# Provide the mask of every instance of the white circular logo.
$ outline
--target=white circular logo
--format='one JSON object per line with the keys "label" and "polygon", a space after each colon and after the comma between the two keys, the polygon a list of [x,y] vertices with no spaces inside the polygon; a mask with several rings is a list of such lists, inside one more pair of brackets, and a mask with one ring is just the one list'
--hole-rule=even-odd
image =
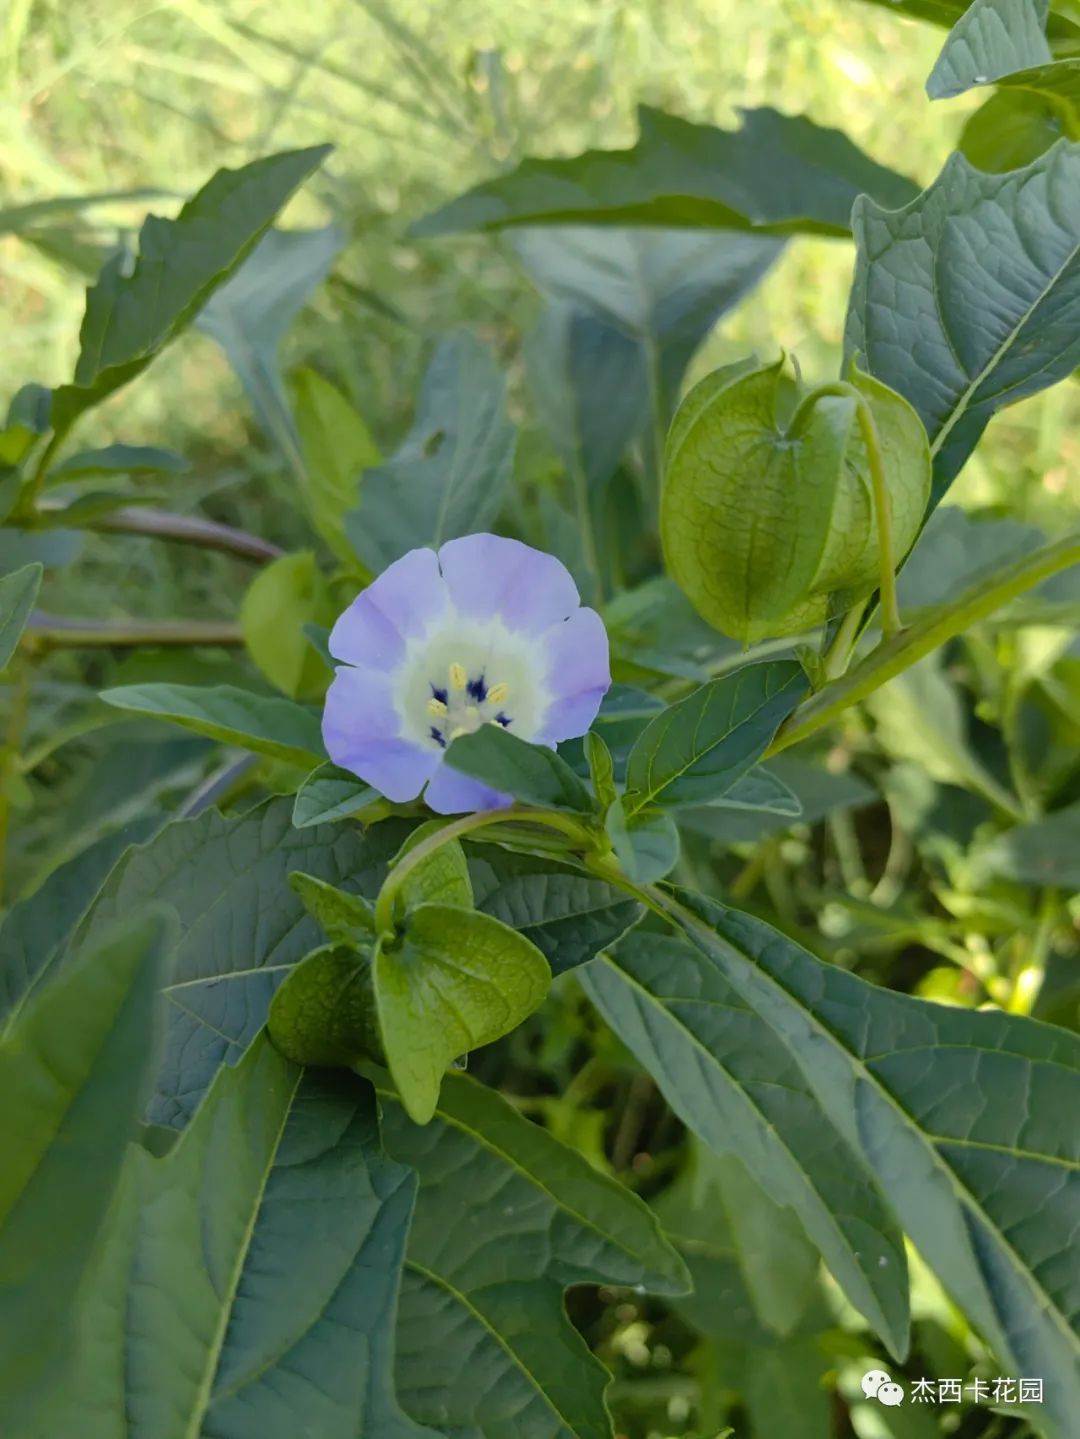
{"label": "white circular logo", "polygon": [[875,1400],[888,1407],[898,1407],[905,1399],[905,1392],[902,1386],[894,1381],[886,1371],[879,1369],[869,1370],[862,1378],[861,1386],[864,1397]]}

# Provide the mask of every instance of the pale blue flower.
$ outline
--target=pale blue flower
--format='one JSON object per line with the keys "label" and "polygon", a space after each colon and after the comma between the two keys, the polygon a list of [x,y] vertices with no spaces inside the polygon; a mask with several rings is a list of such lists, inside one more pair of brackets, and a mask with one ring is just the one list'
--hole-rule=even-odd
{"label": "pale blue flower", "polygon": [[328,647],[340,664],[326,698],[322,732],[330,758],[397,803],[415,799],[423,789],[426,803],[438,813],[449,814],[502,807],[510,798],[443,765],[451,739],[491,722],[524,739],[549,746],[587,732],[611,683],[607,635],[598,613],[582,606],[572,576],[557,559],[519,542],[489,534],[478,534],[446,542],[439,551],[417,548],[395,562],[358,596],[333,627]]}

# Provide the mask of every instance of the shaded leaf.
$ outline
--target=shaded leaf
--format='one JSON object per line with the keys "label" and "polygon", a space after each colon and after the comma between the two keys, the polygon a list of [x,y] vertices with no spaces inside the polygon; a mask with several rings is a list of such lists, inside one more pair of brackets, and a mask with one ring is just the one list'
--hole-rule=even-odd
{"label": "shaded leaf", "polygon": [[352,944],[332,943],[312,951],[288,975],[274,995],[268,1012],[267,1029],[276,1048],[293,1062],[321,1067],[352,1068],[365,1061],[386,1062],[376,1012],[371,955]]}
{"label": "shaded leaf", "polygon": [[192,466],[187,459],[173,451],[154,446],[135,445],[116,443],[103,448],[81,451],[52,466],[48,473],[47,484],[53,484],[93,475],[147,473],[178,475],[189,472]]}
{"label": "shaded leaf", "polygon": [[1080,1102],[1080,1037],[1018,1016],[941,1006],[884,990],[819,960],[763,923],[698,897],[669,911],[699,952],[781,1041],[837,1130],[877,1178],[897,1218],[943,1286],[982,1334],[1007,1372],[1042,1375],[1046,1399],[1039,1421],[1055,1434],[1069,1435],[1080,1400],[1080,1300],[1073,1251],[1080,1167],[1073,1113]]}
{"label": "shaded leaf", "polygon": [[148,215],[139,234],[139,256],[130,274],[125,273],[127,256],[119,255],[109,261],[87,295],[74,381],[55,393],[52,420],[55,431],[65,433],[84,410],[96,404],[140,373],[195,317],[217,287],[224,283],[246,258],[294,190],[324,161],[331,147],[322,146],[259,159],[235,171],[222,169],[186,204],[174,221]]}
{"label": "shaded leaf", "polygon": [[445,762],[452,768],[528,805],[582,814],[592,813],[593,802],[588,790],[571,768],[554,750],[526,742],[499,726],[487,724],[471,734],[463,735],[453,741],[447,752]]}
{"label": "shaded leaf", "polygon": [[902,210],[886,211],[868,197],[859,198],[852,217],[858,256],[847,322],[846,346],[873,374],[911,401],[927,428],[935,461],[934,501],[940,498],[967,458],[994,412],[1065,378],[1080,362],[1080,337],[1072,320],[1080,288],[1080,145],[1061,143],[1023,169],[998,176],[976,171],[962,156],[953,156],[930,188]]}
{"label": "shaded leaf", "polygon": [[625,799],[619,799],[608,809],[605,819],[605,829],[619,864],[627,878],[638,884],[651,883],[668,875],[679,859],[680,839],[676,823],[670,814],[652,808],[629,810]]}
{"label": "shaded leaf", "polygon": [[375,937],[373,909],[364,898],[344,891],[322,879],[299,870],[292,870],[289,875],[289,883],[309,914],[315,919],[328,938],[337,942],[359,945]]}
{"label": "shaded leaf", "polygon": [[295,417],[304,464],[305,500],[315,530],[343,563],[354,566],[356,557],[345,531],[344,517],[358,504],[362,472],[380,464],[381,456],[364,420],[337,388],[316,371],[306,367],[297,372],[294,382],[296,390]]}
{"label": "shaded leaf", "polygon": [[742,128],[734,132],[692,123],[643,105],[638,110],[640,138],[629,151],[591,151],[571,159],[527,159],[507,175],[482,183],[415,224],[411,233],[420,237],[521,225],[572,223],[750,229],[781,235],[797,233],[847,234],[852,203],[864,191],[890,207],[906,203],[915,193],[912,183],[867,158],[840,132],[822,128],[802,117],[786,117],[771,109],[744,110]]}
{"label": "shaded leaf", "polygon": [[237,745],[270,757],[301,765],[325,759],[319,718],[314,712],[288,700],[259,695],[230,685],[204,686],[152,683],[114,688],[101,692],[100,699],[117,708],[157,717],[224,743]]}
{"label": "shaded leaf", "polygon": [[155,897],[173,906],[180,918],[180,936],[171,960],[171,979],[167,987],[165,1048],[148,1117],[155,1123],[183,1127],[221,1064],[236,1062],[264,1023],[272,995],[290,969],[322,940],[319,928],[287,881],[295,869],[373,901],[408,828],[393,820],[363,831],[355,827],[317,827],[299,832],[291,826],[289,799],[278,799],[232,819],[210,810],[195,820],[171,824],[146,846],[131,851],[114,869],[79,932],[93,937],[115,917]]}
{"label": "shaded leaf", "polygon": [[1070,891],[1080,889],[1080,804],[1073,804],[1031,823],[1016,825],[973,854],[973,862],[981,875],[994,874],[1026,884],[1059,888]]}
{"label": "shaded leaf", "polygon": [[293,321],[325,279],[346,238],[342,230],[331,226],[322,229],[289,231],[270,228],[226,283],[219,288],[196,318],[196,327],[211,336],[222,348],[246,392],[260,423],[291,460],[299,458],[298,440],[280,369],[279,348]]}
{"label": "shaded leaf", "polygon": [[293,825],[300,829],[344,819],[378,800],[379,793],[351,774],[327,762],[311,773],[297,791],[293,813]]}
{"label": "shaded leaf", "polygon": [[724,795],[750,769],[767,748],[778,726],[803,696],[807,687],[802,666],[790,660],[748,666],[703,686],[685,699],[668,707],[645,728],[632,749],[627,766],[625,803],[634,810],[656,802],[669,807],[707,802]]}
{"label": "shaded leaf", "polygon": [[993,94],[965,123],[956,147],[973,166],[983,171],[1002,172],[1025,166],[1043,154],[1066,133],[1075,138],[1064,122],[1060,105],[1048,97],[1022,90],[1004,89]]}
{"label": "shaded leaf", "polygon": [[[722,801],[706,806],[681,810],[678,819],[681,827],[730,843],[752,843],[768,834],[780,832],[797,823],[815,824],[831,813],[853,809],[875,802],[878,798],[877,792],[861,778],[849,772],[834,774],[819,764],[784,753],[769,760],[768,771],[796,796],[800,806],[798,818],[778,811],[734,809],[727,802],[741,787],[742,781]],[[759,766],[747,778],[757,776]]]}
{"label": "shaded leaf", "polygon": [[10,574],[0,577],[0,669],[6,668],[14,654],[38,594],[43,574],[43,566],[39,563],[30,563]]}
{"label": "shaded leaf", "polygon": [[157,1039],[154,1013],[166,944],[166,916],[157,911],[117,924],[84,950],[65,975],[35,998],[0,1042],[0,1082],[5,1096],[0,1127],[0,1363],[6,1433],[25,1433],[29,1417],[49,1392],[71,1357],[70,1305],[93,1253],[99,1227],[114,1190],[129,1135],[133,1132]]}
{"label": "shaded leaf", "polygon": [[400,1308],[396,1378],[402,1404],[415,1418],[457,1434],[512,1434],[515,1439],[609,1439],[611,1428],[603,1398],[610,1376],[566,1317],[562,1291],[571,1283],[637,1285],[657,1294],[684,1292],[686,1271],[645,1206],[623,1186],[592,1168],[581,1155],[517,1113],[503,1097],[459,1074],[446,1076],[435,1117],[424,1129],[409,1122],[393,1092],[380,1083],[386,1147],[395,1158],[419,1171],[420,1189],[410,1237]]}
{"label": "shaded leaf", "polygon": [[303,1074],[260,1036],[238,1067],[222,1071],[190,1127],[162,1159],[132,1145],[94,1286],[84,1305],[85,1363],[62,1397],[50,1430],[108,1439],[123,1431],[134,1439],[185,1439],[196,1434],[232,1439],[310,1431],[325,1439],[354,1439],[360,1434],[422,1439],[423,1432],[399,1410],[392,1383],[394,1321],[400,1272],[416,1186],[412,1173],[383,1154],[371,1088],[350,1077]]}
{"label": "shaded leaf", "polygon": [[313,649],[304,628],[308,623],[331,625],[337,611],[312,551],[300,551],[278,557],[260,570],[246,592],[239,612],[246,646],[257,667],[275,687],[291,698],[318,698],[325,690],[332,675],[319,654]]}
{"label": "shaded leaf", "polygon": [[505,415],[505,381],[487,349],[463,330],[442,341],[423,380],[413,427],[397,452],[384,464],[365,473],[360,507],[346,517],[346,531],[360,559],[376,574],[409,550],[425,544],[436,548],[449,539],[489,529],[499,513],[512,469],[516,431]]}
{"label": "shaded leaf", "polygon": [[700,955],[681,938],[633,933],[581,974],[582,985],[601,1013],[656,1080],[676,1114],[717,1154],[735,1153],[774,1203],[793,1210],[846,1294],[898,1357],[906,1351],[908,1320],[906,1265],[902,1238],[876,1189],[859,1169],[850,1143],[827,1117],[812,1088],[781,1043],[718,966],[702,966]]}

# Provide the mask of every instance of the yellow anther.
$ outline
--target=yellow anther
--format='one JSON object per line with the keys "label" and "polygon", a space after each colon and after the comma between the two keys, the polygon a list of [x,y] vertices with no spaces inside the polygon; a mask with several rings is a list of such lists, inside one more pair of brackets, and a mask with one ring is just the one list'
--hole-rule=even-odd
{"label": "yellow anther", "polygon": [[450,664],[449,669],[449,674],[451,686],[454,690],[459,691],[465,690],[468,678],[466,670],[460,663],[455,662]]}
{"label": "yellow anther", "polygon": [[500,705],[504,703],[508,697],[510,691],[508,683],[504,682],[500,682],[488,688],[487,695],[487,699],[491,704]]}
{"label": "yellow anther", "polygon": [[451,741],[456,740],[457,738],[470,733],[470,732],[466,726],[455,726],[450,733],[450,737]]}
{"label": "yellow anther", "polygon": [[446,716],[448,712],[447,704],[435,698],[431,698],[428,702],[427,707],[427,711],[429,715],[435,718],[441,718]]}

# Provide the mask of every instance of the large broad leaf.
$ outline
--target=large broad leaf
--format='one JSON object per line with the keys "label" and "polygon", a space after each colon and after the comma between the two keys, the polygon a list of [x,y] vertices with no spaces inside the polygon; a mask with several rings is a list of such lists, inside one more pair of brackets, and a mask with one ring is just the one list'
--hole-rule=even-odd
{"label": "large broad leaf", "polygon": [[295,416],[303,462],[304,496],[313,526],[340,561],[355,567],[355,555],[345,533],[344,518],[357,504],[362,472],[379,464],[381,456],[363,418],[338,389],[314,369],[302,368],[295,377]]}
{"label": "large broad leaf", "polygon": [[333,672],[310,642],[306,627],[310,625],[332,625],[338,611],[313,551],[305,550],[279,556],[260,570],[246,592],[239,614],[247,651],[267,680],[292,699],[317,700],[324,694]]}
{"label": "large broad leaf", "polygon": [[4,1097],[0,1123],[0,1368],[4,1433],[25,1433],[27,1418],[70,1357],[69,1304],[91,1258],[99,1226],[114,1190],[127,1140],[134,1127],[157,1036],[154,1013],[166,940],[165,917],[157,913],[129,919],[102,936],[59,981],[41,994],[0,1042],[0,1083]]}
{"label": "large broad leaf", "polygon": [[146,840],[161,824],[155,817],[135,821],[108,833],[54,871],[34,893],[9,909],[0,928],[0,1028],[11,1025],[67,943],[112,867],[128,846]]}
{"label": "large broad leaf", "polygon": [[1080,888],[1080,804],[1073,804],[1031,823],[1018,825],[993,840],[972,857],[980,873],[999,875],[1025,884],[1074,891]]}
{"label": "large broad leaf", "polygon": [[911,182],[869,159],[840,132],[823,128],[802,117],[788,117],[768,108],[744,111],[742,128],[734,132],[689,122],[643,105],[639,110],[640,135],[636,146],[626,151],[590,151],[571,159],[527,159],[509,174],[481,184],[413,225],[418,237],[520,225],[580,223],[753,230],[779,235],[802,233],[847,235],[851,208],[857,195],[866,192],[890,207],[906,203],[916,192]]}
{"label": "large broad leaf", "polygon": [[321,940],[320,930],[287,880],[296,869],[373,900],[409,827],[390,821],[364,832],[354,827],[319,826],[299,832],[291,826],[291,801],[280,798],[239,817],[227,819],[212,810],[196,820],[171,825],[145,847],[131,851],[113,871],[81,929],[92,937],[113,918],[156,896],[177,910],[181,926],[167,989],[165,1048],[148,1117],[156,1122],[182,1128],[221,1064],[236,1061],[264,1023],[272,995],[290,969]]}
{"label": "large broad leaf", "polygon": [[423,1129],[409,1122],[390,1091],[382,1092],[387,1151],[419,1171],[420,1189],[409,1241],[398,1328],[397,1385],[402,1404],[416,1418],[455,1434],[520,1439],[610,1439],[611,1429],[603,1397],[609,1375],[565,1316],[562,1290],[577,1283],[637,1286],[662,1295],[685,1291],[686,1272],[646,1207],[620,1184],[594,1170],[583,1157],[517,1113],[502,1097],[462,1075],[447,1076],[434,1120]]}
{"label": "large broad leaf", "polygon": [[935,459],[934,500],[938,499],[963,465],[994,412],[1063,379],[1080,364],[1080,334],[1074,322],[1080,289],[1080,146],[1063,142],[1025,168],[999,176],[976,171],[963,157],[953,156],[932,186],[903,210],[888,211],[866,196],[858,201],[852,218],[858,253],[847,323],[846,347],[875,376],[909,399],[926,425]]}
{"label": "large broad leaf", "polygon": [[263,696],[228,685],[210,687],[162,683],[152,683],[114,688],[101,692],[100,699],[118,708],[165,719],[201,735],[288,762],[302,765],[326,759],[319,718],[313,711],[286,699]]}
{"label": "large broad leaf", "polygon": [[592,874],[552,859],[511,852],[488,844],[469,850],[469,872],[477,909],[502,921],[530,939],[545,956],[555,976],[581,964],[611,944],[640,919],[644,909],[623,890]]}
{"label": "large broad leaf", "polygon": [[298,828],[307,828],[316,824],[326,824],[344,819],[380,799],[378,792],[354,775],[327,762],[311,773],[297,791],[293,813],[293,824]]}
{"label": "large broad leaf", "polygon": [[220,344],[245,390],[259,420],[290,461],[301,465],[298,439],[280,370],[279,349],[288,329],[315,289],[324,281],[347,237],[335,226],[304,231],[269,230],[229,281],[219,288],[197,317],[196,325]]}
{"label": "large broad leaf", "polygon": [[[814,824],[832,813],[846,811],[873,803],[879,795],[867,782],[850,772],[834,773],[810,760],[783,754],[769,761],[768,772],[796,796],[800,806],[798,815],[794,816],[779,809],[737,809],[729,802],[738,794],[742,781],[720,803],[681,811],[678,818],[682,827],[731,843],[752,843],[769,834],[789,828],[795,824]],[[748,781],[758,774],[760,767],[747,776]]]}
{"label": "large broad leaf", "polygon": [[626,775],[626,803],[633,810],[656,802],[666,807],[705,803],[724,795],[761,757],[783,719],[794,709],[808,687],[802,667],[794,661],[779,661],[748,666],[711,682],[662,712],[645,728],[630,753]]}
{"label": "large broad leaf", "polygon": [[675,1112],[715,1153],[735,1153],[776,1205],[792,1209],[843,1289],[898,1357],[906,1350],[908,1317],[906,1265],[902,1238],[877,1191],[859,1167],[851,1147],[831,1121],[779,1040],[719,970],[702,964],[700,956],[683,939],[635,932],[581,974],[582,984],[607,1021],[655,1078]]}
{"label": "large broad leaf", "polygon": [[175,221],[149,215],[139,234],[139,257],[128,275],[126,255],[118,255],[107,263],[96,284],[88,290],[74,381],[57,390],[51,420],[58,434],[68,430],[81,413],[135,377],[192,321],[217,287],[224,283],[249,254],[295,189],[324,161],[331,147],[323,146],[262,158],[236,171],[220,170],[183,208]]}
{"label": "large broad leaf", "polygon": [[1080,59],[1075,57],[1055,60],[1046,33],[1050,0],[975,0],[952,31],[926,86],[931,99],[951,98],[975,87],[991,84],[1045,96],[1055,103],[1069,134],[1075,139],[1080,117]]}
{"label": "large broad leaf", "polygon": [[554,750],[527,742],[497,726],[488,724],[471,734],[464,735],[453,741],[446,755],[446,762],[450,767],[482,782],[498,792],[508,794],[525,804],[581,814],[592,812],[593,804],[589,791],[568,764]]}
{"label": "large broad leaf", "polygon": [[[948,28],[954,27],[970,6],[972,0],[868,0],[868,2],[885,8],[892,14],[926,21]],[[1055,40],[1075,45],[1080,43],[1080,17],[1054,12],[1049,19],[1049,32]],[[1058,9],[1065,10],[1071,5],[1071,0],[1058,0]]]}
{"label": "large broad leaf", "polygon": [[1074,1117],[1080,1105],[1080,1036],[1020,1017],[941,1006],[882,990],[816,958],[762,922],[697,897],[669,910],[708,964],[703,974],[721,976],[782,1043],[833,1124],[876,1177],[899,1221],[945,1288],[982,1333],[1008,1373],[1043,1376],[1046,1401],[1037,1421],[1062,1439],[1073,1434],[1080,1405],[1080,1283],[1074,1257],[1080,1186],[1080,1154]]}
{"label": "large broad leaf", "polygon": [[898,601],[905,616],[910,618],[913,612],[945,604],[976,582],[984,572],[989,577],[1007,563],[1033,551],[1045,542],[1045,536],[1038,527],[1013,518],[978,517],[955,505],[946,505],[935,511],[906,561],[898,580]]}
{"label": "large broad leaf", "polygon": [[77,1433],[87,1439],[210,1439],[251,1439],[255,1436],[318,1434],[320,1439],[357,1439],[357,1435],[418,1439],[425,1433],[401,1412],[392,1390],[393,1334],[400,1271],[416,1186],[413,1174],[382,1152],[372,1091],[362,1080],[303,1071],[279,1055],[263,1036],[236,1068],[222,1072],[187,1132],[163,1159],[132,1146],[92,1288],[82,1305],[84,1360],[38,1436]]}
{"label": "large broad leaf", "polygon": [[0,670],[5,669],[12,658],[28,619],[39,590],[44,568],[40,563],[31,563],[0,579]]}
{"label": "large broad leaf", "polygon": [[488,350],[466,332],[457,332],[441,344],[425,376],[412,429],[395,455],[386,463],[365,473],[360,506],[347,517],[346,530],[361,560],[376,574],[412,548],[425,545],[437,547],[449,539],[490,528],[498,515],[512,469],[516,433],[505,413],[505,381]]}
{"label": "large broad leaf", "polygon": [[536,284],[551,300],[526,348],[530,379],[542,420],[572,473],[579,466],[591,490],[599,490],[611,476],[628,442],[645,427],[652,449],[660,449],[649,428],[666,428],[689,360],[714,323],[760,281],[784,248],[782,239],[733,233],[719,236],[683,230],[581,226],[552,226],[514,231],[511,243]]}

